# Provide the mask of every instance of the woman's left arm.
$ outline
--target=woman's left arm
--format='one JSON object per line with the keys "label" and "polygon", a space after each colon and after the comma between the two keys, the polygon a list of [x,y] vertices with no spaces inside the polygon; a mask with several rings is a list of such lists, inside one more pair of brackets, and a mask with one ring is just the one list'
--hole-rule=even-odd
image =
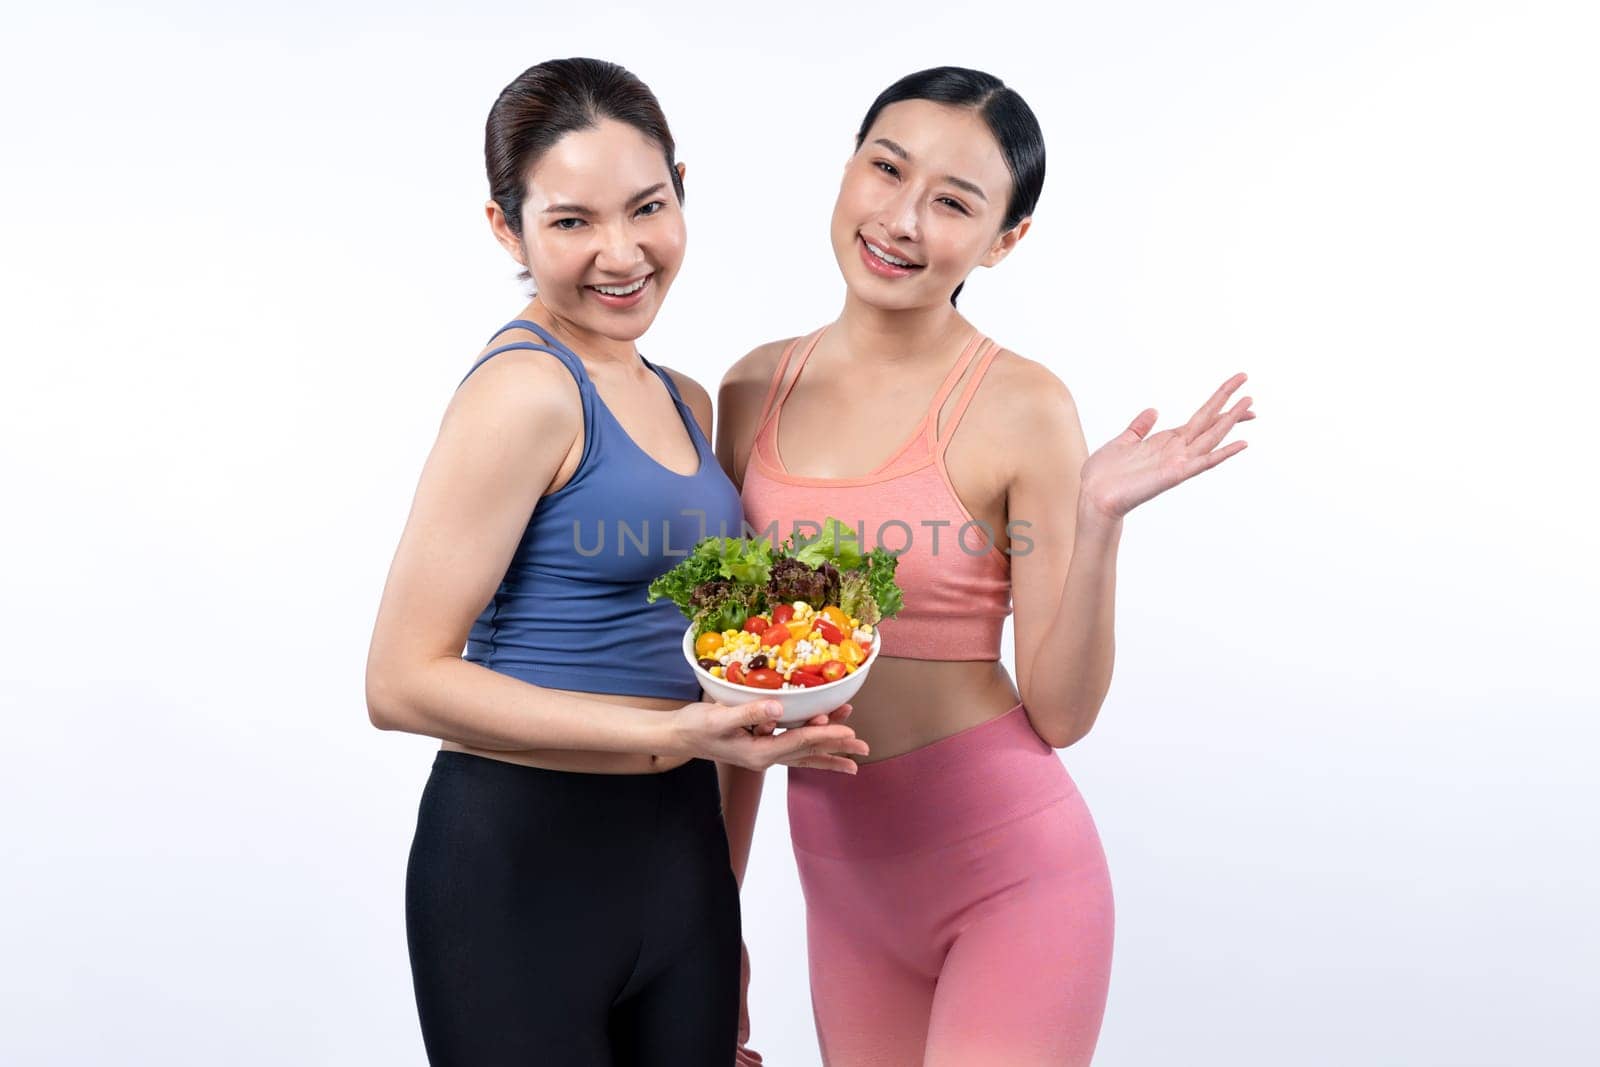
{"label": "woman's left arm", "polygon": [[1243,440],[1213,451],[1234,424],[1254,417],[1248,396],[1223,414],[1227,398],[1246,379],[1242,373],[1228,379],[1184,426],[1151,435],[1157,412],[1146,408],[1119,436],[1089,456],[1075,405],[1066,387],[1043,367],[1036,367],[1030,389],[1018,393],[1010,454],[1016,458],[1006,500],[1010,532],[1017,684],[1035,732],[1055,748],[1067,747],[1084,737],[1093,726],[1110,686],[1114,660],[1114,611],[1117,551],[1124,517],[1134,507],[1245,448]]}
{"label": "woman's left arm", "polygon": [[1088,451],[1073,399],[1065,385],[1044,367],[1029,367],[1027,389],[1016,389],[1015,417],[1008,426],[1014,460],[1007,496],[1017,684],[1030,721],[1038,735],[1057,749],[1073,744],[1090,730],[1108,690],[1113,669],[1115,565],[1122,520],[1083,511],[1079,480]]}

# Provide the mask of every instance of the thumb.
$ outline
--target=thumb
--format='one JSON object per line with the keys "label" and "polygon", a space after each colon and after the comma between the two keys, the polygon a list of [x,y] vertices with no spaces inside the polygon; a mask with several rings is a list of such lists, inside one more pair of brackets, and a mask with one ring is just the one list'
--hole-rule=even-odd
{"label": "thumb", "polygon": [[1143,439],[1155,425],[1158,415],[1156,409],[1148,408],[1140,412],[1130,424],[1126,433],[1132,435],[1134,439]]}
{"label": "thumb", "polygon": [[748,726],[757,725],[778,720],[782,713],[781,705],[778,701],[758,700],[747,703],[737,709],[737,726]]}

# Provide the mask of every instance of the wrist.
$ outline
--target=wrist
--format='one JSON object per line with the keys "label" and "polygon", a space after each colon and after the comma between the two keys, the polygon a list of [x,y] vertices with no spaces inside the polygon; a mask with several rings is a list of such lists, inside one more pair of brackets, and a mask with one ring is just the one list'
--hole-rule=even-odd
{"label": "wrist", "polygon": [[665,709],[641,708],[637,710],[643,719],[642,730],[647,750],[659,755],[673,757],[695,756],[699,754],[691,751],[679,726],[679,709]]}
{"label": "wrist", "polygon": [[1092,534],[1116,535],[1122,527],[1123,516],[1110,512],[1085,495],[1080,494],[1076,516],[1078,537],[1085,533]]}

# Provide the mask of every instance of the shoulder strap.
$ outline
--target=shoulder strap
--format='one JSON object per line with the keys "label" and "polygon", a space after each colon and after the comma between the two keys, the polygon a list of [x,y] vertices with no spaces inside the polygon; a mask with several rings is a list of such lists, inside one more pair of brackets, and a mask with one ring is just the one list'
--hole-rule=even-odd
{"label": "shoulder strap", "polygon": [[528,342],[515,342],[495,348],[478,359],[458,383],[457,389],[480,367],[494,356],[510,350],[525,350],[545,352],[559,359],[573,376],[582,391],[587,379],[580,362],[568,354],[548,347]]}
{"label": "shoulder strap", "polygon": [[924,435],[930,446],[936,444],[938,417],[950,395],[981,349],[981,343],[985,338],[975,330],[959,357],[935,394],[924,417]]}
{"label": "shoulder strap", "polygon": [[542,345],[531,342],[513,342],[493,348],[478,359],[458,383],[457,389],[481,366],[491,358],[506,351],[517,350],[541,351],[557,357],[567,368],[579,385],[581,394],[589,379],[580,359],[566,347],[536,324],[526,320],[517,319],[503,326],[491,336],[490,343],[508,331],[517,328],[529,329],[547,343]]}
{"label": "shoulder strap", "polygon": [[828,327],[824,326],[811,334],[795,338],[785,347],[772,379],[757,422],[758,430],[765,425],[771,415],[786,399],[794,384],[792,379],[775,405],[774,400],[783,381],[793,354],[804,343],[805,348],[796,364],[795,380],[799,377],[799,372],[820,338]]}
{"label": "shoulder strap", "polygon": [[974,369],[942,434],[938,433],[938,417],[943,405],[943,396],[935,406],[930,416],[930,430],[937,454],[942,456],[959,424],[961,419],[976,393],[987,370],[1000,350],[1000,346],[988,338],[981,338]]}
{"label": "shoulder strap", "polygon": [[652,371],[664,384],[673,400],[681,406],[688,407],[669,372],[655,365],[640,353],[639,357],[646,367]]}

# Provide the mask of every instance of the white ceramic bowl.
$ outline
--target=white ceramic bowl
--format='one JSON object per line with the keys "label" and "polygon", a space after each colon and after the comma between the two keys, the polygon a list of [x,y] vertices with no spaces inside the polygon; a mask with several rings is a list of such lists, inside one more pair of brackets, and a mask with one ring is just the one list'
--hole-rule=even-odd
{"label": "white ceramic bowl", "polygon": [[850,700],[863,684],[868,672],[878,656],[881,642],[876,631],[869,653],[857,670],[835,681],[812,687],[774,690],[736,684],[715,677],[699,665],[694,652],[695,632],[692,624],[686,629],[682,644],[683,653],[705,691],[715,702],[727,705],[737,705],[760,699],[776,699],[782,706],[784,712],[777,725],[784,727],[798,726],[813,716],[831,712]]}

